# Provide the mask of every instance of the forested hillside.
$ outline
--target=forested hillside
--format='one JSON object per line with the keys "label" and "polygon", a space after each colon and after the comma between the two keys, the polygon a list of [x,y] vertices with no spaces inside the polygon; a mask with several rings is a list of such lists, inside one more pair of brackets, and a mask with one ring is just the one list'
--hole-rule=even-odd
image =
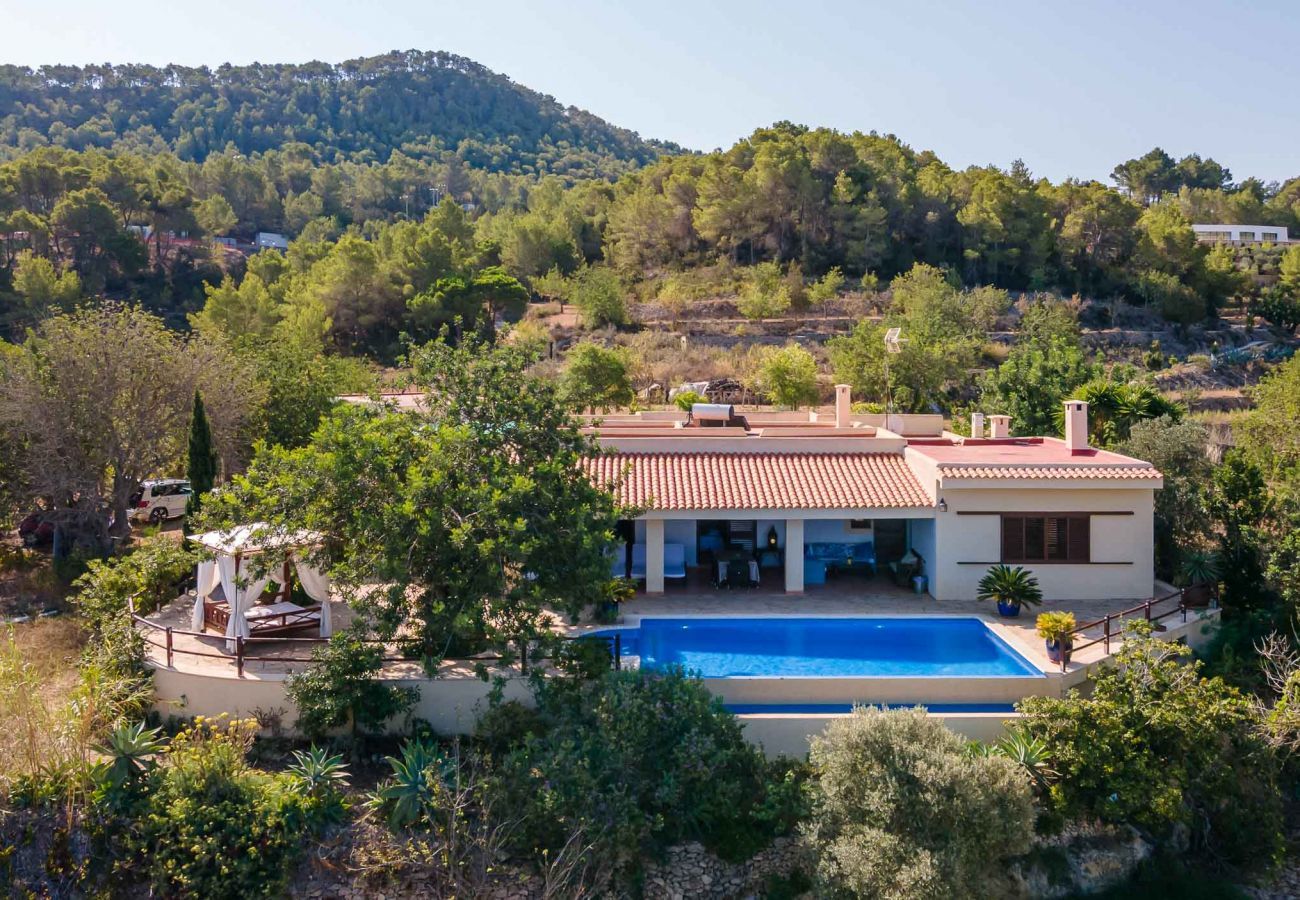
{"label": "forested hillside", "polygon": [[123,65],[0,67],[0,143],[21,151],[47,144],[81,150],[94,147],[137,152],[173,151],[180,159],[199,162],[230,147],[246,155],[304,144],[316,161],[386,161],[395,150],[420,159],[454,151],[467,165],[494,171],[594,177],[613,176],[679,147],[645,140],[577,108],[564,106],[468,59],[447,53],[408,51],[332,64],[320,63],[206,67]]}

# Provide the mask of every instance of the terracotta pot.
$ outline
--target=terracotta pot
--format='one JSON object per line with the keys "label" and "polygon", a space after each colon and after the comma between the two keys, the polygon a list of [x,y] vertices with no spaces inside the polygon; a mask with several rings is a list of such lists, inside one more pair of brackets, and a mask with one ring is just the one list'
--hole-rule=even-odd
{"label": "terracotta pot", "polygon": [[1209,583],[1199,583],[1187,587],[1182,590],[1182,602],[1189,608],[1203,608],[1208,607],[1213,595],[1213,585]]}
{"label": "terracotta pot", "polygon": [[1053,641],[1049,640],[1045,642],[1047,654],[1050,660],[1054,663],[1060,664],[1063,663],[1067,664],[1071,661],[1072,647],[1072,640],[1068,639],[1064,641]]}

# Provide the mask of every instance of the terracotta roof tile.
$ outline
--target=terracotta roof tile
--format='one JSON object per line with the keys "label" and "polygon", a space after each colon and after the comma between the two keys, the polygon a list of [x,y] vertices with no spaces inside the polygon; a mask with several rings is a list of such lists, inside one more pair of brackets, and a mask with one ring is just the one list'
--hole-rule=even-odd
{"label": "terracotta roof tile", "polygon": [[588,472],[598,484],[609,484],[620,478],[615,495],[622,504],[659,510],[824,509],[893,508],[929,507],[933,504],[902,457],[891,453],[826,453],[623,452],[591,458],[585,463]]}
{"label": "terracotta roof tile", "polygon": [[1157,479],[1163,477],[1157,469],[1149,465],[1114,466],[1110,465],[1061,465],[1039,464],[1026,466],[1004,465],[942,465],[938,467],[939,476],[945,478],[990,479],[1044,479],[1048,480],[1081,479]]}

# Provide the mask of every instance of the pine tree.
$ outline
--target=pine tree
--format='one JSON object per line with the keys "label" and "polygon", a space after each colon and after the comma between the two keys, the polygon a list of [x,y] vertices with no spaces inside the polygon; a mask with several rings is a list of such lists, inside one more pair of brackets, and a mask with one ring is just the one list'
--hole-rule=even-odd
{"label": "pine tree", "polygon": [[212,443],[211,431],[201,396],[196,389],[189,441],[187,475],[190,482],[192,492],[187,505],[187,514],[193,514],[200,509],[202,496],[213,489],[217,473],[218,463],[217,455]]}

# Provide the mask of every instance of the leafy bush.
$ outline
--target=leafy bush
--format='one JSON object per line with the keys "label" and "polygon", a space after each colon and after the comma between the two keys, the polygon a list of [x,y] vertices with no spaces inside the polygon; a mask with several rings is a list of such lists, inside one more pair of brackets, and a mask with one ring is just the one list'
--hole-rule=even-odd
{"label": "leafy bush", "polygon": [[602,267],[587,267],[575,273],[571,280],[569,300],[580,309],[584,325],[591,329],[607,325],[620,326],[626,324],[628,319],[625,301],[625,290],[617,275],[609,269]]}
{"label": "leafy bush", "polygon": [[155,894],[225,898],[285,895],[288,877],[300,851],[301,839],[324,823],[332,811],[331,804],[314,802],[297,774],[274,775],[251,769],[245,758],[258,726],[252,720],[197,720],[173,739],[160,764],[151,773],[147,792],[134,827],[120,829],[117,836],[124,844],[125,856],[143,866]]}
{"label": "leafy bush", "polygon": [[512,835],[516,849],[539,856],[558,854],[572,834],[582,834],[593,844],[591,852],[625,875],[637,871],[646,852],[686,839],[697,839],[728,857],[747,857],[774,835],[790,827],[802,808],[803,780],[797,772],[779,771],[768,781],[768,767],[760,752],[745,741],[739,724],[698,681],[677,671],[668,673],[612,672],[592,681],[549,680],[538,689],[539,712],[548,730],[542,735],[529,732],[499,763],[490,786],[494,808],[517,811],[521,822]]}
{"label": "leafy bush", "polygon": [[697,392],[692,390],[688,390],[680,393],[674,397],[672,402],[682,411],[689,412],[695,404],[706,402],[706,398]]}
{"label": "leafy bush", "polygon": [[420,695],[417,689],[385,684],[376,677],[382,668],[383,645],[367,644],[354,634],[341,632],[335,634],[327,644],[312,651],[313,663],[307,670],[288,679],[287,692],[299,711],[298,727],[309,738],[316,739],[326,736],[329,731],[350,725],[353,733],[379,730],[388,719],[411,710]]}
{"label": "leafy bush", "polygon": [[819,394],[817,362],[811,353],[797,344],[792,343],[782,348],[769,347],[758,353],[750,381],[755,390],[766,395],[774,404],[794,408],[816,402]]}
{"label": "leafy bush", "polygon": [[750,276],[742,286],[736,306],[743,316],[749,319],[764,319],[778,316],[789,310],[793,300],[789,284],[784,279],[779,265],[774,262],[763,262],[753,267]]}
{"label": "leafy bush", "polygon": [[839,267],[832,267],[823,277],[813,284],[808,293],[808,299],[810,303],[816,305],[836,298],[845,283],[845,279]]}
{"label": "leafy bush", "polygon": [[476,724],[475,737],[484,749],[494,757],[503,756],[531,736],[540,736],[546,728],[539,711],[513,700],[493,704],[480,716]]}
{"label": "leafy bush", "polygon": [[1014,763],[1000,757],[969,754],[963,741],[920,709],[893,712],[861,707],[852,716],[833,721],[823,737],[814,738],[810,758],[819,776],[814,789],[814,812],[804,831],[818,853],[818,897],[956,897],[984,895],[989,878],[1004,858],[1022,852],[1033,835],[1033,806],[1027,781]]}
{"label": "leafy bush", "polygon": [[1045,741],[1058,779],[1050,789],[1050,801],[1065,815],[1135,826],[1158,839],[1170,839],[1189,832],[1192,846],[1243,868],[1267,866],[1282,852],[1282,813],[1277,781],[1277,765],[1258,729],[1258,719],[1250,700],[1218,678],[1203,678],[1199,662],[1181,660],[1177,646],[1139,635],[1127,639],[1114,665],[1093,676],[1092,695],[1085,697],[1074,691],[1064,698],[1031,697],[1021,704],[1027,734]]}
{"label": "leafy bush", "polygon": [[80,610],[94,625],[106,618],[124,615],[130,598],[135,598],[137,611],[142,615],[150,613],[179,595],[181,582],[197,563],[197,556],[176,541],[160,534],[142,540],[131,552],[103,560],[90,560],[86,573],[78,578],[74,584],[76,592],[75,602]]}

